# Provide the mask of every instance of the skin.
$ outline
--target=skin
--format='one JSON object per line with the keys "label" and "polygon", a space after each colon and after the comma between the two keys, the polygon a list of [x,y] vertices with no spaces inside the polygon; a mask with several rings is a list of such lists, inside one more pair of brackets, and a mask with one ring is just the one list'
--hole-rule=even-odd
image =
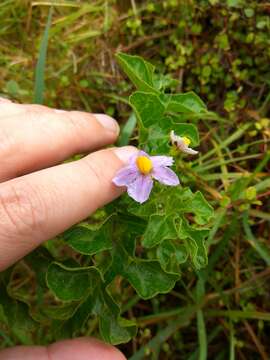
{"label": "skin", "polygon": [[[0,271],[4,270],[48,239],[53,237],[87,217],[97,209],[119,196],[124,191],[111,182],[117,170],[124,166],[131,155],[138,150],[132,147],[99,149],[115,142],[119,133],[119,128],[116,121],[107,115],[86,113],[77,111],[66,111],[51,109],[45,106],[16,104],[0,97],[0,160],[1,164],[0,175]],[[37,346],[19,346],[0,351],[0,360],[99,360],[121,360],[125,359],[122,353],[113,347],[91,338],[80,338],[57,342],[47,347]],[[64,160],[75,154],[92,152],[80,160],[58,165]]]}

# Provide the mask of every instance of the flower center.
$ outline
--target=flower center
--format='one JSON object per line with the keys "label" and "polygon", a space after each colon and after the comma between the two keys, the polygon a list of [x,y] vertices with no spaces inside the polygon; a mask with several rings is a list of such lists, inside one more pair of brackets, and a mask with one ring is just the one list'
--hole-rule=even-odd
{"label": "flower center", "polygon": [[184,136],[183,138],[182,136],[182,139],[185,145],[188,146],[190,145],[191,141],[189,138]]}
{"label": "flower center", "polygon": [[138,156],[137,160],[136,158],[136,163],[138,168],[142,174],[146,175],[150,173],[153,167],[152,161],[147,157],[145,156]]}

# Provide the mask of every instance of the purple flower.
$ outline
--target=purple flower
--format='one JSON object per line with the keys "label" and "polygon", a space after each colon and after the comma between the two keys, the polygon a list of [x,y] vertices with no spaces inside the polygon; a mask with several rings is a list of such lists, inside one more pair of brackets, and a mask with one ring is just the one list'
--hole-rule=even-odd
{"label": "purple flower", "polygon": [[113,179],[113,183],[118,186],[126,186],[129,196],[139,203],[143,203],[148,199],[153,186],[153,179],[157,180],[161,183],[170,186],[175,186],[179,184],[179,180],[176,174],[168,167],[173,165],[173,158],[166,156],[150,156],[141,150],[129,159],[129,164],[118,171],[116,175]]}

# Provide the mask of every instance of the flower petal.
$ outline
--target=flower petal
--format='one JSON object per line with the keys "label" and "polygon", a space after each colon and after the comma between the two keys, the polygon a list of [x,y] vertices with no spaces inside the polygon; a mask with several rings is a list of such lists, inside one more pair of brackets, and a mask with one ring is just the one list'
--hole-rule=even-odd
{"label": "flower petal", "polygon": [[137,157],[140,156],[145,156],[149,158],[150,158],[150,157],[147,153],[142,150],[139,150],[138,154],[137,152]]}
{"label": "flower petal", "polygon": [[170,133],[170,137],[172,144],[176,145],[178,149],[185,153],[189,154],[194,155],[198,154],[198,151],[194,150],[188,146],[185,142],[183,137],[176,135],[175,134],[173,130]]}
{"label": "flower petal", "polygon": [[185,146],[184,146],[181,148],[182,152],[183,152],[187,154],[195,155],[198,154],[198,151],[196,151],[189,147]]}
{"label": "flower petal", "polygon": [[120,186],[127,186],[131,183],[135,181],[138,176],[140,175],[136,166],[134,165],[130,165],[121,169],[117,172],[115,177],[112,180],[115,185]]}
{"label": "flower petal", "polygon": [[166,166],[172,166],[174,161],[172,157],[166,156],[151,156],[150,158],[153,163],[153,167]]}
{"label": "flower petal", "polygon": [[131,156],[128,161],[129,166],[137,164],[136,163],[136,161],[139,156],[146,156],[144,157],[150,158],[150,156],[148,154],[141,150],[138,151],[138,152],[132,155]]}
{"label": "flower petal", "polygon": [[140,203],[144,202],[148,199],[153,186],[153,181],[151,177],[149,176],[142,175],[140,174],[135,181],[128,185],[128,187],[127,191],[130,197],[134,199],[136,201]]}
{"label": "flower petal", "polygon": [[157,167],[153,169],[152,176],[161,183],[166,185],[173,186],[179,185],[179,180],[176,174],[170,169],[166,167]]}

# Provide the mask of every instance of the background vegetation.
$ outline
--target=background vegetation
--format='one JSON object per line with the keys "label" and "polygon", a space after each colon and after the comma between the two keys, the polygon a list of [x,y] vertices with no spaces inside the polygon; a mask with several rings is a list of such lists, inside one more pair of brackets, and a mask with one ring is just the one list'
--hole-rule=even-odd
{"label": "background vegetation", "polygon": [[[87,1],[55,1],[50,32],[45,76],[46,86],[43,103],[51,107],[109,113],[124,125],[132,112],[126,100],[132,89],[116,63],[115,54],[119,50],[140,55],[155,64],[161,73],[169,73],[177,82],[171,82],[171,88],[178,92],[193,90],[201,96],[214,115],[199,122],[201,136],[200,157],[185,165],[182,170],[184,183],[202,191],[216,211],[215,220],[207,242],[209,246],[209,266],[196,274],[188,265],[183,270],[182,277],[170,294],[157,296],[154,300],[140,301],[135,294],[130,298],[119,290],[117,295],[125,317],[132,319],[136,317],[139,329],[136,339],[119,347],[132,359],[269,359],[270,305],[270,239],[269,234],[270,154],[267,148],[270,136],[269,108],[270,104],[270,4],[266,1],[238,0],[169,0],[161,1],[117,0]],[[40,43],[48,17],[50,1],[5,0],[0,3],[1,36],[0,51],[0,92],[18,102],[32,102],[34,97],[34,76]],[[36,327],[23,304],[26,288],[30,297],[34,274],[29,273],[25,262],[2,274],[2,278],[9,279],[8,296],[14,299],[11,322],[7,323],[0,306],[0,343],[2,347],[18,344],[43,343],[52,341],[60,336],[45,325]],[[97,323],[94,319],[77,334],[98,336]],[[125,128],[125,137],[120,140],[125,144],[127,136],[136,145],[136,129]],[[1,293],[0,303],[8,295]],[[196,279],[203,278],[203,284]]]}

